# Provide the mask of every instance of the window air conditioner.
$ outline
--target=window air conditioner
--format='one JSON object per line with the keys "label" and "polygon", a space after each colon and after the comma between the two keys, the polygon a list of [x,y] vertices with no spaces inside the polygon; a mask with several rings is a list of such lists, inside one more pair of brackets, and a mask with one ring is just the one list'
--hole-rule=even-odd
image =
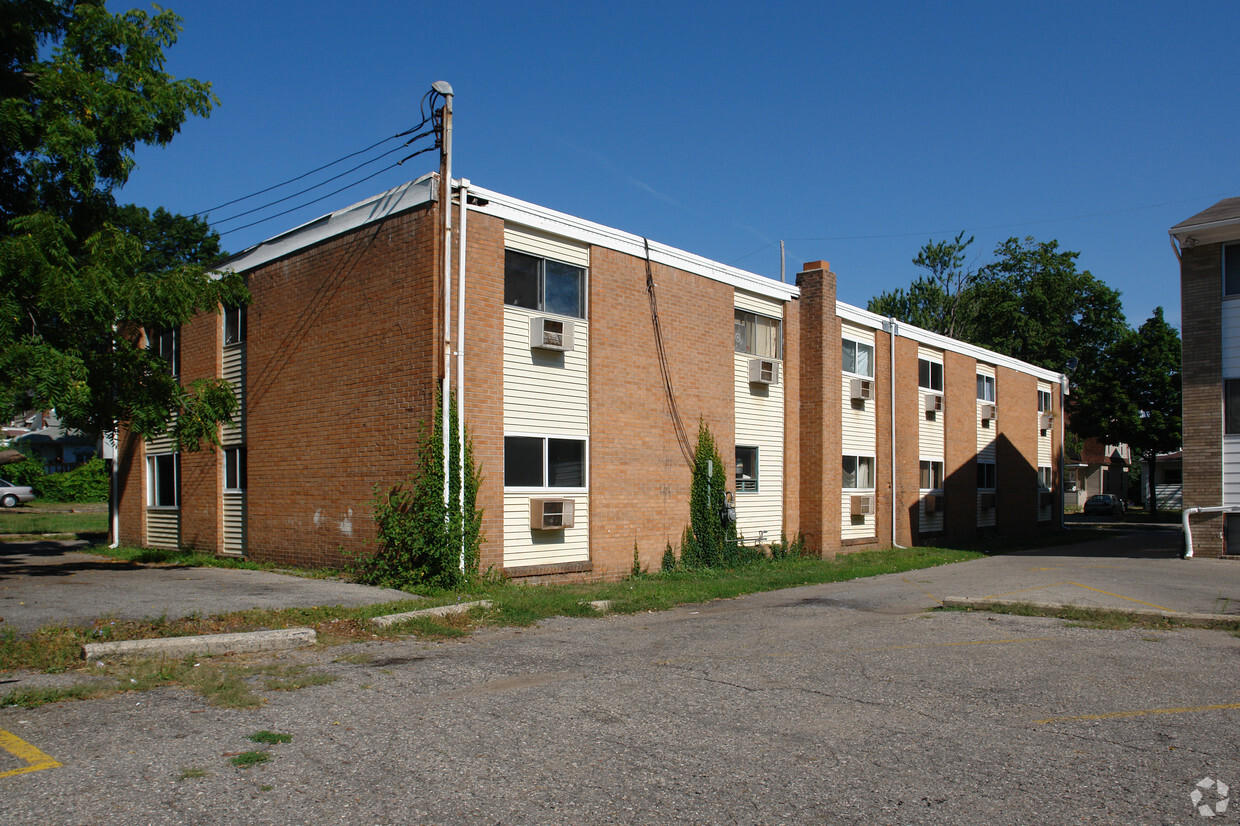
{"label": "window air conditioner", "polygon": [[924,513],[928,515],[939,513],[942,509],[941,495],[927,494],[923,499]]}
{"label": "window air conditioner", "polygon": [[993,492],[984,492],[979,495],[979,508],[982,510],[991,510],[995,509],[996,503],[996,494]]}
{"label": "window air conditioner", "polygon": [[1039,506],[1045,507],[1053,504],[1053,491],[1044,489],[1039,491]]}
{"label": "window air conditioner", "polygon": [[774,385],[779,383],[779,361],[764,359],[751,359],[748,364],[749,383]]}
{"label": "window air conditioner", "polygon": [[980,406],[982,420],[994,420],[996,417],[996,406],[992,403],[987,403]]}
{"label": "window air conditioner", "polygon": [[868,379],[852,378],[850,386],[852,400],[872,400],[874,397],[874,381]]}
{"label": "window air conditioner", "polygon": [[530,526],[532,530],[557,530],[574,527],[574,500],[569,499],[531,498],[530,503]]}
{"label": "window air conditioner", "polygon": [[875,513],[876,505],[876,497],[870,493],[866,495],[852,495],[850,498],[850,507],[851,515],[855,516],[860,515],[871,515]]}
{"label": "window air conditioner", "polygon": [[1045,431],[1050,429],[1052,425],[1052,414],[1048,412],[1039,413],[1039,429]]}
{"label": "window air conditioner", "polygon": [[573,350],[573,321],[555,319],[544,317],[535,317],[530,320],[530,348],[565,352]]}
{"label": "window air conditioner", "polygon": [[935,413],[944,411],[944,402],[942,394],[936,393],[927,393],[924,397],[924,407],[925,411]]}

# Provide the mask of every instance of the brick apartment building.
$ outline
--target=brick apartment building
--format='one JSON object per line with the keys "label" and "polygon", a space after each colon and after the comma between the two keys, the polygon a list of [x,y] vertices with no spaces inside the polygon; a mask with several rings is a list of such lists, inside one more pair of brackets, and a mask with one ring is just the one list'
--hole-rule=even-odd
{"label": "brick apartment building", "polygon": [[1180,263],[1182,322],[1182,405],[1183,427],[1182,501],[1185,508],[1236,508],[1237,513],[1209,512],[1190,517],[1194,555],[1212,557],[1240,553],[1240,198],[1228,198],[1169,229]]}
{"label": "brick apartment building", "polygon": [[[807,263],[792,286],[464,183],[469,210],[453,207],[452,277],[455,281],[465,236],[464,411],[483,479],[478,501],[484,510],[482,565],[521,578],[615,579],[629,572],[635,543],[644,564],[656,569],[666,543],[676,545],[687,521],[690,475],[676,421],[692,443],[700,417],[715,435],[722,456],[735,458],[734,490],[739,532],[750,543],[803,533],[816,553],[999,533],[1018,534],[1060,526],[1061,375],[837,302],[836,277],[825,261]],[[224,429],[222,449],[176,455],[169,440],[122,436],[118,496],[120,538],[127,543],[184,547],[303,565],[331,566],[374,549],[373,493],[408,477],[442,376],[445,309],[443,219],[438,175],[429,175],[261,243],[223,265],[245,275],[254,300],[248,308],[204,315],[151,345],[175,351],[182,380],[219,375],[235,383],[242,403],[237,427]],[[543,529],[539,513],[563,510],[564,527]]]}

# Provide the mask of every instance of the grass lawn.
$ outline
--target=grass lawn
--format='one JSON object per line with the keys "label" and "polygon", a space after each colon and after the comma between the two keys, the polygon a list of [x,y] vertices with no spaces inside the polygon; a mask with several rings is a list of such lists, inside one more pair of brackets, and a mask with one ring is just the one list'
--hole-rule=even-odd
{"label": "grass lawn", "polygon": [[106,535],[108,518],[106,503],[50,503],[37,500],[26,505],[11,509],[0,509],[0,540],[27,540],[31,538],[86,539]]}

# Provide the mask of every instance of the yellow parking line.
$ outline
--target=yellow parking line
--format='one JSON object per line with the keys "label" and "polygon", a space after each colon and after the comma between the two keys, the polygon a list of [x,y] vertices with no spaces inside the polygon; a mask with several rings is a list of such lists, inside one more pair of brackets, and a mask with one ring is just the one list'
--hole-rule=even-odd
{"label": "yellow parking line", "polygon": [[0,729],[0,747],[21,760],[25,761],[29,765],[0,773],[1,778],[58,767],[62,764],[30,744],[7,731]]}
{"label": "yellow parking line", "polygon": [[1240,703],[1232,703],[1191,707],[1177,707],[1139,710],[1060,717],[1055,717],[1034,721],[1035,724],[1044,724],[1056,722],[1102,720],[1165,714],[1177,714],[1221,710],[1233,710],[1240,709]]}
{"label": "yellow parking line", "polygon": [[902,580],[906,583],[915,587],[922,591],[926,596],[933,600],[941,606],[942,605],[942,601],[920,585],[912,581],[908,577],[903,577]]}

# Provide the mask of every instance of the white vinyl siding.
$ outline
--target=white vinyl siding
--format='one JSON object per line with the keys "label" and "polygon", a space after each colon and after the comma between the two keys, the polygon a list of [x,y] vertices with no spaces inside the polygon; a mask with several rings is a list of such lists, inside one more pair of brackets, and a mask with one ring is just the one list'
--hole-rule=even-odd
{"label": "white vinyl siding", "polygon": [[147,509],[147,530],[146,545],[153,548],[170,549],[177,549],[179,545],[179,510],[173,509]]}
{"label": "white vinyl siding", "polygon": [[[876,452],[877,429],[876,422],[876,400],[853,403],[851,393],[851,382],[854,377],[841,371],[840,376],[841,398],[841,454],[846,455],[875,456]],[[869,538],[876,536],[876,515],[852,517],[851,512],[851,498],[858,490],[846,490],[842,493],[841,528],[841,539]],[[842,337],[874,346],[875,330],[844,322],[840,325]]]}
{"label": "white vinyl siding", "polygon": [[172,430],[177,421],[177,414],[174,412],[169,420],[168,430],[163,434],[152,439],[146,440],[146,449],[147,455],[169,453],[176,452],[176,447],[172,437]]}
{"label": "white vinyl siding", "polygon": [[[547,314],[508,305],[504,306],[503,353],[503,434],[589,439],[589,324],[585,318],[573,318],[573,350],[564,353],[530,348],[529,336],[530,320]],[[589,557],[588,496],[584,491],[539,490],[505,491],[503,509],[504,567],[516,567],[587,561]],[[589,249],[562,239],[519,227],[507,226],[505,232],[506,248],[588,268]],[[530,498],[561,497],[574,500],[574,527],[550,532],[530,529]]]}
{"label": "white vinyl siding", "polygon": [[[734,389],[735,445],[758,447],[758,492],[737,492],[735,499],[738,532],[747,541],[778,540],[782,528],[784,465],[784,376],[776,385],[750,384],[749,379],[749,362],[753,357],[743,353],[734,353]],[[736,291],[735,308],[769,317],[783,319],[783,303]]]}
{"label": "white vinyl siding", "polygon": [[[934,461],[945,464],[945,428],[947,399],[944,391],[937,392],[944,397],[944,411],[932,415],[925,413],[925,400],[927,395],[935,395],[933,391],[919,388],[918,401],[919,440],[918,444],[919,460]],[[937,513],[925,514],[925,495],[931,492],[931,489],[920,489],[921,499],[919,506],[919,531],[923,533],[941,532],[944,528],[944,516],[942,508],[941,489],[934,492],[940,497],[940,506]],[[940,351],[919,345],[917,358],[940,365],[944,365],[944,353]]]}
{"label": "white vinyl siding", "polygon": [[1240,505],[1240,435],[1224,435],[1223,440],[1222,458],[1223,476],[1223,505]]}
{"label": "white vinyl siding", "polygon": [[230,490],[223,492],[224,539],[223,550],[224,554],[243,555],[245,547],[244,525],[246,491]]}
{"label": "white vinyl siding", "polygon": [[1231,300],[1221,301],[1221,349],[1222,375],[1226,378],[1240,377],[1240,300]]}
{"label": "white vinyl siding", "polygon": [[[998,431],[997,420],[988,421],[989,427],[984,426],[981,414],[983,405],[991,403],[979,399],[975,401],[976,427],[976,454],[978,463],[996,463],[996,435]],[[982,492],[977,494],[977,527],[995,526],[996,522],[997,507],[985,510],[981,506]],[[977,363],[976,374],[980,376],[987,376],[994,378],[996,372],[994,366]],[[995,405],[1003,390],[995,382]]]}
{"label": "white vinyl siding", "polygon": [[[1039,426],[1042,413],[1035,411],[1035,415],[1039,417],[1033,426],[1038,427],[1037,452],[1037,464],[1040,468],[1045,467],[1053,467],[1052,451],[1053,433],[1055,432],[1054,421],[1052,417],[1052,427],[1043,434]],[[1052,496],[1052,504],[1043,505],[1037,504],[1037,521],[1042,522],[1050,521],[1053,517],[1054,503],[1058,501],[1057,497]],[[1037,388],[1039,392],[1051,394],[1052,403],[1050,412],[1054,413],[1053,408],[1053,387],[1050,383],[1039,382]],[[1041,490],[1039,490],[1039,502],[1041,495]]]}
{"label": "white vinyl siding", "polygon": [[245,342],[224,345],[222,356],[222,378],[231,383],[239,405],[233,416],[232,425],[224,424],[221,428],[221,443],[225,448],[244,444],[244,422],[245,400],[244,388]]}

